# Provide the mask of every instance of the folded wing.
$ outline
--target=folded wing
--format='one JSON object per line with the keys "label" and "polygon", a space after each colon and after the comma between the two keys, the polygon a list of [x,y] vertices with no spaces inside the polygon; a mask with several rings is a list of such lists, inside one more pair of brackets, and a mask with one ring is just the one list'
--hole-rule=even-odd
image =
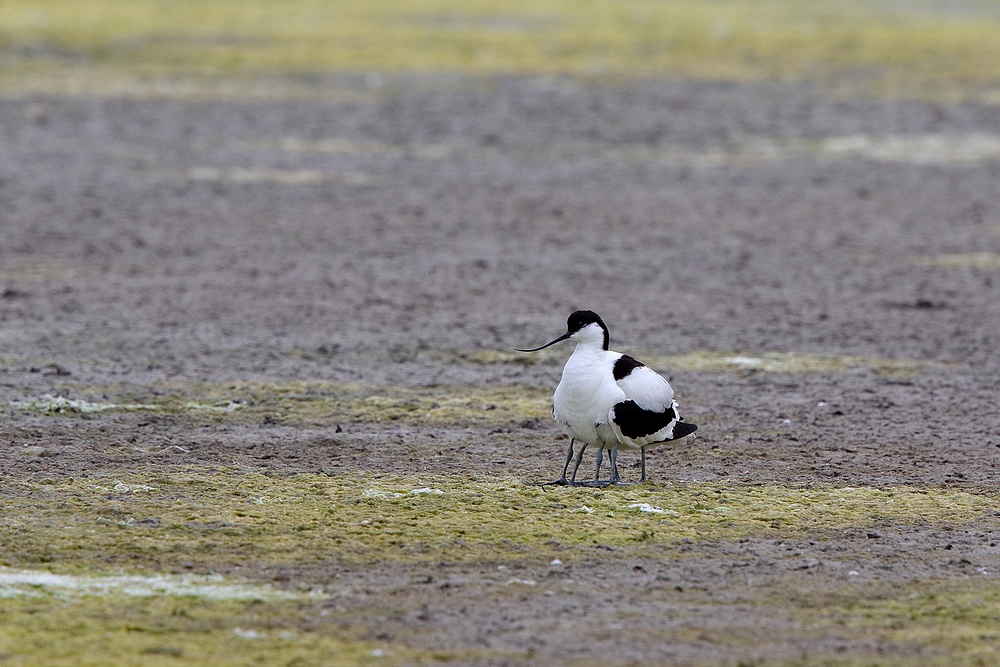
{"label": "folded wing", "polygon": [[675,441],[690,435],[698,428],[694,425],[681,422],[677,404],[673,397],[673,390],[667,381],[654,371],[628,355],[624,355],[616,361],[613,369],[616,382],[629,399],[618,403],[609,411],[609,421],[619,441],[627,447],[640,447]]}

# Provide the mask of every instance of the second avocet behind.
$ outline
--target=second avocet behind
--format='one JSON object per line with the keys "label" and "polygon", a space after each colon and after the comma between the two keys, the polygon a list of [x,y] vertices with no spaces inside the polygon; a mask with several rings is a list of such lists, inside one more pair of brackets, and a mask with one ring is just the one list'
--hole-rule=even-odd
{"label": "second avocet behind", "polygon": [[[576,476],[585,449],[591,445],[597,446],[594,485],[619,484],[620,478],[616,465],[618,447],[642,450],[642,482],[646,481],[645,447],[685,443],[697,429],[696,425],[681,421],[672,388],[666,380],[654,371],[630,356],[609,350],[609,332],[601,318],[594,311],[578,310],[569,315],[566,333],[540,347],[518,351],[535,352],[565,340],[576,341],[576,347],[567,362],[553,397],[553,414],[555,419],[566,428],[571,438],[562,476],[553,483],[576,485]],[[600,472],[605,448],[609,451],[611,466],[610,479],[601,481]],[[581,443],[570,480],[565,477],[574,455],[574,443]]]}

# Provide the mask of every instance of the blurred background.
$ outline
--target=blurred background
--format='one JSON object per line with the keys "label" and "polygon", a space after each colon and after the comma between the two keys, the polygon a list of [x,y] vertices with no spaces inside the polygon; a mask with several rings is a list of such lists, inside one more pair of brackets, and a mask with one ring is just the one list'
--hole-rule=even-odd
{"label": "blurred background", "polygon": [[[0,0],[0,558],[0,576],[25,567],[0,594],[0,658],[39,664],[332,664],[523,664],[858,665],[996,664],[1000,515],[996,514],[1000,375],[1000,3],[984,0]],[[609,324],[613,348],[630,352],[671,379],[685,419],[700,425],[694,444],[650,451],[650,485],[608,490],[537,487],[558,475],[567,442],[551,419],[551,396],[569,347],[519,354],[560,334],[574,309],[592,308]],[[191,602],[189,594],[124,600],[120,576],[95,595],[64,597],[72,578],[42,598],[49,571],[97,578],[124,568],[147,574],[225,574],[308,594],[309,600]],[[622,456],[623,476],[636,480],[638,456]]]}
{"label": "blurred background", "polygon": [[[77,358],[104,359],[110,347],[146,361],[155,378],[251,373],[388,381],[484,381],[448,361],[487,348],[501,381],[544,381],[510,365],[509,348],[553,335],[569,311],[585,306],[602,312],[623,344],[675,356],[738,351],[854,355],[909,359],[989,359],[990,328],[939,326],[948,308],[978,304],[997,264],[996,203],[989,194],[1000,157],[1000,9],[994,2],[677,2],[663,0],[510,2],[255,0],[245,2],[6,0],[0,8],[0,101],[5,110],[0,158],[3,280],[16,327],[7,338],[47,354],[73,347]],[[371,362],[373,353],[397,362],[423,358],[430,366],[398,372]],[[989,306],[962,313],[966,322],[991,322]],[[84,364],[99,375],[106,361]]]}
{"label": "blurred background", "polygon": [[3,60],[2,85],[5,93],[219,94],[240,83],[248,87],[232,94],[277,95],[298,87],[313,92],[316,77],[414,72],[442,72],[485,75],[567,75],[610,80],[674,77],[704,81],[808,81],[832,91],[929,98],[941,101],[968,99],[997,102],[1000,61],[997,35],[1000,7],[986,0],[891,2],[834,1],[819,5],[795,0],[688,2],[658,0],[509,2],[422,0],[390,0],[386,2],[299,0],[234,2],[55,0],[7,0],[0,9],[0,46]]}

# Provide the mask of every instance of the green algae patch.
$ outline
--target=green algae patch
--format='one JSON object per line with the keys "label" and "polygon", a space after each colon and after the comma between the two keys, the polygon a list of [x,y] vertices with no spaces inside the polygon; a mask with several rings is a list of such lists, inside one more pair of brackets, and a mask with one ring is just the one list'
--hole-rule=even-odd
{"label": "green algae patch", "polygon": [[271,183],[296,186],[319,185],[329,182],[342,182],[354,185],[367,185],[374,182],[374,177],[366,173],[357,171],[327,171],[312,169],[293,169],[221,167],[203,166],[189,169],[184,176],[189,180],[200,181],[242,183]]}
{"label": "green algae patch", "polygon": [[479,75],[568,75],[619,80],[663,76],[707,80],[809,80],[835,90],[954,99],[972,95],[988,100],[1000,87],[1000,18],[988,2],[886,4],[843,0],[819,4],[785,0],[751,3],[741,0],[704,3],[647,1],[613,2],[565,0],[494,2],[483,0],[387,0],[383,2],[300,0],[291,3],[257,0],[237,3],[151,0],[122,3],[111,0],[6,0],[0,7],[0,54],[5,62],[0,89],[16,92],[93,94],[139,92],[147,94],[211,93],[213,86],[196,83],[245,80],[244,85],[230,86],[231,95],[255,89],[255,81],[357,72],[455,72]]}
{"label": "green algae patch", "polygon": [[[996,621],[1000,616],[1000,583],[996,579],[981,577],[974,580],[924,580],[917,583],[886,585],[873,582],[855,585],[824,593],[815,592],[796,604],[795,617],[808,634],[821,633],[850,638],[863,645],[868,642],[882,642],[897,647],[905,647],[912,657],[881,655],[875,660],[867,650],[864,655],[845,655],[809,663],[840,666],[868,665],[949,667],[953,665],[995,665],[1000,659],[1000,632]],[[765,664],[784,665],[805,663],[776,661]],[[775,604],[787,604],[787,600],[776,600]]]}
{"label": "green algae patch", "polygon": [[249,471],[196,468],[165,468],[145,474],[10,483],[0,513],[0,564],[21,569],[54,563],[68,572],[97,565],[142,568],[202,567],[219,572],[239,567],[245,572],[280,564],[403,562],[496,562],[513,558],[548,559],[568,548],[617,547],[627,554],[659,554],[663,544],[681,540],[736,539],[744,536],[823,535],[830,530],[892,525],[949,524],[971,521],[994,510],[996,497],[949,490],[846,488],[806,489],[771,486],[743,487],[714,484],[656,485],[602,489],[529,486],[514,480],[491,481],[446,477],[437,478],[299,475],[276,478]]}
{"label": "green algae patch", "polygon": [[551,389],[513,385],[486,387],[440,385],[423,387],[375,386],[295,381],[291,382],[248,382],[209,384],[205,383],[107,386],[99,388],[66,384],[65,388],[81,397],[72,399],[48,395],[38,398],[11,402],[12,407],[53,415],[87,414],[98,412],[128,412],[141,411],[247,423],[280,423],[309,424],[394,422],[431,425],[458,424],[473,426],[498,426],[551,415]]}
{"label": "green algae patch", "polygon": [[[530,419],[548,419],[551,415],[551,386],[514,385],[475,386],[465,385],[400,386],[351,384],[319,381],[248,381],[228,383],[171,383],[89,386],[62,382],[57,393],[9,401],[10,408],[53,416],[86,416],[98,413],[144,412],[184,416],[192,419],[252,423],[272,423],[325,425],[333,423],[402,423],[420,425],[459,425],[473,427],[509,426]],[[633,354],[656,370],[713,373],[872,373],[889,376],[908,376],[937,368],[934,362],[851,355],[827,355],[786,352],[748,353],[697,351],[682,355],[663,355],[635,350]],[[560,366],[567,360],[568,350],[530,354],[498,349],[465,350],[440,349],[416,352],[418,359],[450,364],[487,365]],[[307,358],[305,351],[290,350],[286,353]]]}
{"label": "green algae patch", "polygon": [[948,254],[915,259],[914,263],[925,266],[940,268],[951,268],[958,269],[965,268],[989,270],[1000,270],[1000,253],[975,252],[971,253]]}
{"label": "green algae patch", "polygon": [[[703,642],[728,648],[734,663],[760,667],[951,667],[957,664],[984,667],[999,664],[997,620],[1000,616],[1000,580],[985,577],[958,580],[929,578],[914,582],[869,581],[831,586],[820,582],[814,575],[789,573],[781,582],[752,590],[753,601],[742,615],[732,616],[732,606],[725,609],[728,621],[690,626],[680,625],[656,632],[656,639],[663,645]],[[794,658],[775,656],[776,637],[785,643],[790,636],[795,640]],[[736,662],[737,658],[748,655],[759,657]]]}
{"label": "green algae patch", "polygon": [[878,161],[924,165],[935,164],[958,164],[1000,160],[1000,136],[993,134],[974,133],[968,134],[939,134],[917,135],[852,135],[826,138],[817,143],[816,152],[821,156],[833,158],[863,158]]}
{"label": "green algae patch", "polygon": [[150,404],[113,403],[104,401],[89,401],[81,399],[69,399],[62,396],[46,395],[32,401],[11,403],[16,407],[49,415],[62,414],[88,414],[112,411],[155,411],[157,407]]}
{"label": "green algae patch", "polygon": [[[935,364],[924,361],[851,355],[815,354],[791,352],[739,353],[701,350],[682,355],[663,355],[642,351],[628,351],[655,369],[695,372],[726,372],[757,371],[777,373],[825,373],[870,372],[885,375],[913,374],[933,369]],[[451,360],[485,364],[506,363],[532,365],[554,365],[563,363],[568,354],[544,351],[530,355],[522,353],[497,350],[483,350],[472,353],[451,355]]]}
{"label": "green algae patch", "polygon": [[688,371],[758,371],[780,373],[832,373],[871,372],[882,375],[905,375],[932,369],[935,364],[913,360],[850,355],[811,354],[790,352],[769,352],[750,354],[739,354],[709,351],[699,351],[683,355],[669,357],[651,358],[651,362],[662,362],[662,367]]}
{"label": "green algae patch", "polygon": [[279,590],[267,586],[229,580],[217,575],[112,575],[96,576],[55,574],[41,570],[22,570],[0,567],[0,598],[5,598],[58,596],[67,599],[74,597],[120,595],[128,597],[143,597],[166,596],[189,599],[254,601],[306,599],[310,594]]}
{"label": "green algae patch", "polygon": [[312,629],[310,617],[319,610],[291,601],[225,601],[173,596],[135,597],[112,592],[106,595],[67,598],[42,591],[35,595],[4,598],[0,607],[0,655],[12,664],[40,664],[58,666],[139,665],[155,667],[182,664],[219,665],[223,666],[259,664],[346,666],[374,664],[399,665],[407,653],[363,642],[339,632],[328,625]]}
{"label": "green algae patch", "polygon": [[91,278],[94,272],[86,268],[71,266],[57,262],[40,260],[29,263],[16,262],[16,263],[0,265],[0,280],[9,282],[34,284],[49,281],[71,281],[81,278]]}
{"label": "green algae patch", "polygon": [[[605,160],[618,163],[718,166],[723,165],[754,165],[782,161],[802,161],[806,160],[835,161],[865,159],[879,162],[924,165],[970,164],[1000,159],[1000,135],[984,133],[939,133],[907,135],[872,135],[858,134],[810,138],[748,134],[728,134],[723,145],[696,149],[670,145],[609,144],[605,142],[571,141],[554,141],[529,146],[504,148],[456,143],[394,143],[371,140],[363,141],[334,137],[309,140],[290,136],[250,141],[196,142],[196,148],[220,146],[246,152],[268,152],[279,151],[292,154],[325,153],[372,156],[391,156],[433,160],[461,158],[487,160],[492,158],[516,156],[523,159],[570,160],[584,158]],[[199,167],[198,172],[213,180],[221,180],[225,170]],[[254,178],[259,170],[230,170],[234,178]],[[263,181],[269,170],[260,170]]]}
{"label": "green algae patch", "polygon": [[564,362],[567,357],[566,350],[555,350],[549,349],[531,353],[526,353],[513,350],[480,349],[471,351],[459,350],[444,350],[429,352],[423,354],[441,361],[483,365],[500,364],[511,364],[523,366],[550,365]]}

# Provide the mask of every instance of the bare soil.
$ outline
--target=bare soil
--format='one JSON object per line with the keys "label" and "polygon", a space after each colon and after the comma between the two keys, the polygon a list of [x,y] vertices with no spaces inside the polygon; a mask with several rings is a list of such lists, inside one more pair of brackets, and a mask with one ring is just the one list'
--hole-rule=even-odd
{"label": "bare soil", "polygon": [[[829,98],[801,85],[644,82],[616,87],[557,79],[477,80],[405,76],[372,91],[353,80],[331,82],[351,95],[265,102],[60,98],[0,99],[0,400],[14,401],[112,386],[315,379],[367,385],[555,386],[559,366],[455,363],[449,353],[540,344],[563,332],[569,311],[590,307],[608,321],[614,346],[664,355],[782,352],[909,360],[922,364],[913,374],[877,373],[864,365],[838,372],[695,371],[664,369],[701,437],[682,451],[653,451],[649,463],[653,483],[728,480],[735,484],[946,487],[996,495],[1000,451],[1000,278],[990,266],[933,266],[936,256],[1000,252],[1000,161],[837,158],[804,152],[770,158],[745,148],[757,140],[806,142],[840,136],[1000,134],[1000,107]],[[361,636],[437,651],[484,651],[480,664],[522,664],[563,659],[598,663],[713,663],[860,653],[909,658],[911,649],[865,633],[810,633],[773,603],[776,595],[810,606],[849,592],[846,572],[862,572],[858,594],[1000,571],[1000,515],[975,526],[890,526],[788,540],[753,538],[736,543],[664,541],[662,561],[636,563],[595,546],[564,569],[539,563],[351,568],[337,563],[249,574],[281,583],[344,581],[344,593],[327,604],[353,614]],[[129,467],[185,464],[250,466],[273,474],[405,472],[510,477],[534,484],[557,476],[566,442],[550,422],[527,419],[496,429],[398,424],[253,425],[118,412],[60,418],[7,408],[0,424],[0,468],[5,479],[75,476]],[[24,456],[25,446],[44,446],[48,456]]]}

